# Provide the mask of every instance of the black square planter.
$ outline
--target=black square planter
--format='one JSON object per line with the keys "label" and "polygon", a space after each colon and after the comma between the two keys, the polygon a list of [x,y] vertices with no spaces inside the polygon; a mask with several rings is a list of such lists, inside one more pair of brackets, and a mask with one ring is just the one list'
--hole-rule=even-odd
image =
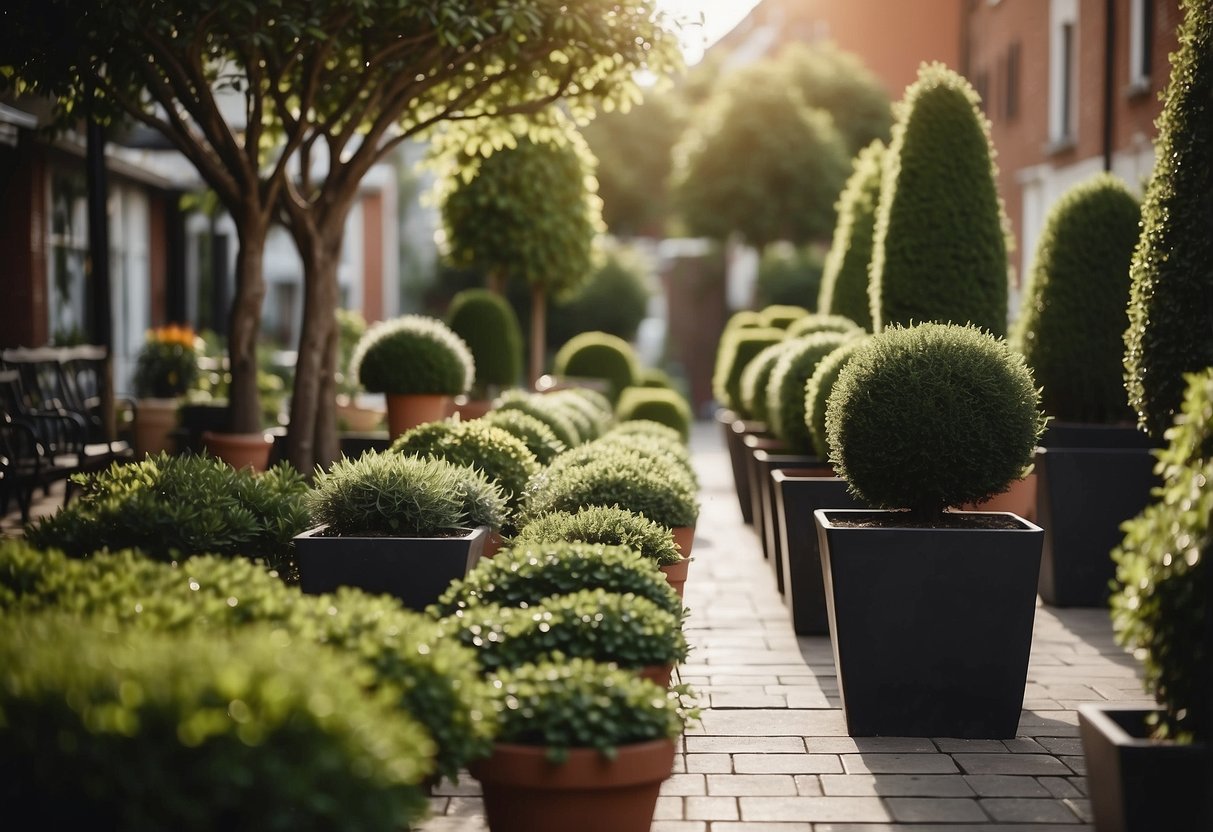
{"label": "black square planter", "polygon": [[[1042,529],[1009,513],[961,512],[961,516],[1007,518],[1014,529],[897,527],[897,512],[818,510],[816,514],[826,596],[840,692],[850,736],[900,736],[1004,739],[1015,737],[1022,707],[1033,629]],[[890,525],[838,526],[831,520],[886,523]]]}
{"label": "black square planter", "polygon": [[764,538],[762,501],[764,496],[761,475],[755,460],[755,453],[760,450],[774,454],[786,454],[786,448],[781,441],[765,433],[748,433],[743,435],[744,455],[753,528],[763,546],[763,558],[769,557],[765,547]]}
{"label": "black square planter", "polygon": [[793,454],[764,452],[759,450],[753,453],[758,478],[761,483],[760,508],[762,515],[761,527],[762,531],[761,540],[764,556],[769,562],[774,572],[777,588],[781,595],[786,592],[784,576],[784,552],[779,531],[779,520],[776,501],[776,487],[773,478],[774,472],[782,470],[794,470],[803,475],[829,476],[833,474],[832,468],[817,457]]}
{"label": "black square planter", "polygon": [[747,463],[749,453],[744,444],[744,437],[748,434],[765,432],[766,423],[741,420],[732,410],[717,410],[716,419],[722,426],[743,522],[748,525],[753,523]]}

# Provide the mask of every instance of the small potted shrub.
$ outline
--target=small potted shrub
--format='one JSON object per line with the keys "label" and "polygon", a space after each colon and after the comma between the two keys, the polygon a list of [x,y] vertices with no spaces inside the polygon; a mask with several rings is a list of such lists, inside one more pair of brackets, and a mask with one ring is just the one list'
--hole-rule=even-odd
{"label": "small potted shrub", "polygon": [[484,289],[469,289],[458,293],[452,299],[447,312],[447,324],[468,346],[474,358],[475,374],[471,390],[457,401],[458,412],[465,419],[477,418],[488,412],[493,398],[503,389],[517,385],[523,373],[523,341],[517,316],[508,302],[500,295]]}
{"label": "small potted shrub", "polygon": [[569,418],[562,409],[556,408],[546,401],[546,396],[516,390],[503,393],[494,403],[494,411],[519,411],[540,421],[546,425],[566,448],[571,448],[581,444],[582,440],[576,425]]}
{"label": "small potted shrub", "polygon": [[667,425],[678,431],[684,443],[689,439],[692,416],[691,409],[685,398],[674,390],[642,387],[629,387],[622,392],[615,416],[620,421],[643,419]]}
{"label": "small potted shrub", "polygon": [[406,315],[371,325],[358,343],[350,363],[350,372],[368,391],[385,394],[387,399],[389,431],[393,437],[419,424],[445,418],[454,396],[464,393],[470,388],[475,377],[475,363],[467,344],[439,320],[422,315]]}
{"label": "small potted shrub", "polygon": [[404,456],[398,453],[369,451],[357,460],[343,459],[318,476],[309,501],[315,527],[295,538],[302,589],[310,593],[330,592],[341,586],[353,586],[368,592],[392,594],[409,608],[421,610],[438,598],[452,580],[463,576],[479,557],[490,531],[499,528],[505,517],[506,501],[499,487],[479,471],[440,460]]}
{"label": "small potted shrub", "polygon": [[1040,528],[1011,514],[944,511],[950,506],[985,499],[1004,488],[1027,467],[1044,422],[1034,381],[1021,356],[978,328],[926,323],[912,328],[892,327],[871,338],[843,367],[827,405],[826,421],[831,463],[858,499],[878,510],[821,510],[815,511],[841,695],[849,734],[1002,738],[1015,737],[1022,705],[1032,633],[1042,532]]}
{"label": "small potted shrub", "polygon": [[676,475],[688,478],[697,489],[698,483],[687,446],[680,441],[672,442],[651,434],[626,434],[611,432],[600,439],[566,453],[553,462],[552,467],[558,468],[563,465],[577,461],[587,462],[593,459],[597,453],[605,449],[616,449],[637,454],[658,460],[662,466],[673,465],[677,470]]}
{"label": "small potted shrub", "polygon": [[554,359],[553,367],[556,375],[567,378],[598,379],[606,382],[606,396],[615,403],[623,389],[638,383],[640,367],[635,352],[629,343],[621,338],[604,332],[584,332],[573,337],[560,348]]}
{"label": "small potted shrub", "polygon": [[198,374],[198,339],[189,327],[170,325],[150,330],[137,357],[133,383],[137,399],[133,426],[135,451],[139,457],[173,449],[170,436],[177,426],[179,402]]}
{"label": "small potted shrub", "polygon": [[500,672],[491,678],[501,704],[501,729],[490,758],[470,764],[470,772],[482,785],[487,820],[494,832],[565,832],[585,826],[587,818],[593,818],[595,827],[621,832],[644,832],[650,828],[660,786],[672,771],[676,741],[696,712],[682,705],[683,690],[665,690],[626,671],[584,659],[561,659]]}
{"label": "small potted shrub", "polygon": [[614,410],[609,400],[602,394],[588,388],[567,388],[544,394],[544,401],[554,404],[566,413],[579,419],[579,429],[581,421],[587,423],[582,436],[588,441],[599,437],[612,426],[614,419]]}
{"label": "small potted shrub", "polygon": [[482,419],[485,423],[504,430],[522,441],[536,458],[540,465],[547,465],[558,455],[567,449],[548,425],[538,419],[519,410],[500,410],[487,413]]}

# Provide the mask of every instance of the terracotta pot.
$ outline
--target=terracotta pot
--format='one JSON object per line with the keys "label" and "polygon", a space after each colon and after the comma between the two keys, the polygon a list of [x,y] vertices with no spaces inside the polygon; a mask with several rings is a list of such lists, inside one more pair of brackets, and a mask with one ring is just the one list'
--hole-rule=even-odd
{"label": "terracotta pot", "polygon": [[673,528],[674,542],[679,548],[684,558],[690,558],[695,530],[695,526],[683,526]]}
{"label": "terracotta pot", "polygon": [[1034,471],[1027,476],[1011,483],[1007,491],[996,495],[981,503],[970,503],[960,506],[961,510],[970,511],[1004,512],[1016,514],[1031,522],[1035,522],[1037,498],[1037,475]]}
{"label": "terracotta pot", "polygon": [[137,401],[133,426],[135,451],[138,457],[165,451],[175,451],[175,444],[169,436],[177,428],[179,399],[173,398],[145,398]]}
{"label": "terracotta pot", "polygon": [[688,575],[690,559],[685,557],[678,563],[659,567],[662,572],[665,573],[667,580],[671,586],[677,593],[681,599],[683,596],[685,583]]}
{"label": "terracotta pot", "polygon": [[673,669],[673,664],[668,665],[654,665],[643,667],[638,671],[638,675],[642,678],[652,682],[663,688],[669,687]]}
{"label": "terracotta pot", "polygon": [[430,422],[444,420],[448,414],[451,403],[451,397],[444,395],[402,395],[390,394],[386,396],[389,434],[394,438],[416,426]]}
{"label": "terracotta pot", "polygon": [[224,433],[205,431],[202,435],[203,445],[209,453],[238,469],[250,467],[255,471],[264,471],[268,466],[270,452],[273,446],[273,437],[264,433],[250,433],[246,434]]}
{"label": "terracotta pot", "polygon": [[475,400],[469,399],[465,396],[460,396],[455,398],[453,412],[458,414],[461,420],[466,421],[480,418],[486,415],[492,408],[492,400],[486,399],[479,399]]}
{"label": "terracotta pot", "polygon": [[480,558],[491,559],[499,552],[503,544],[503,540],[499,531],[495,531],[490,533],[486,539]]}
{"label": "terracotta pot", "polygon": [[658,740],[619,747],[613,761],[594,749],[571,749],[565,762],[556,765],[547,759],[547,748],[497,743],[490,758],[470,763],[469,771],[482,785],[487,823],[493,832],[648,832],[661,783],[670,776],[675,750],[672,740]]}

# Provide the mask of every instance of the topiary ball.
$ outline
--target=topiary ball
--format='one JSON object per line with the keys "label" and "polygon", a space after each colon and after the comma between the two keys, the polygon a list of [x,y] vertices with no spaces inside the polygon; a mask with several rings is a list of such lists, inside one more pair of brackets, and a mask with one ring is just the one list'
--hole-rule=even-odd
{"label": "topiary ball", "polygon": [[522,441],[535,456],[540,465],[547,465],[558,455],[567,449],[564,443],[560,441],[548,425],[536,418],[520,410],[493,410],[482,417],[482,421],[507,431]]}
{"label": "topiary ball", "polygon": [[650,420],[676,429],[684,442],[689,438],[692,416],[690,406],[680,394],[673,390],[643,387],[629,387],[624,390],[617,407],[616,417],[620,422],[638,419]]}
{"label": "topiary ball", "polygon": [[839,314],[826,314],[816,313],[794,321],[787,329],[787,338],[791,339],[821,332],[837,332],[841,333],[860,332],[864,329],[852,319]]}
{"label": "topiary ball", "polygon": [[416,394],[457,395],[466,392],[471,386],[475,377],[475,362],[469,346],[445,324],[437,319],[420,315],[407,315],[379,322],[369,327],[356,346],[351,360],[350,373],[370,392],[401,395]]}
{"label": "topiary ball", "polygon": [[518,532],[510,544],[516,548],[529,544],[562,541],[601,544],[626,547],[658,565],[671,565],[680,562],[683,558],[669,529],[633,512],[617,507],[599,507],[585,508],[573,513],[563,511],[546,514],[531,521]]}
{"label": "topiary ball", "polygon": [[921,518],[938,518],[946,507],[982,501],[1006,489],[1028,466],[1045,421],[1032,375],[1022,356],[978,328],[939,324],[925,324],[909,328],[894,327],[870,339],[853,355],[840,374],[827,404],[826,427],[832,464],[857,497],[874,508],[907,509]]}
{"label": "topiary ball", "polygon": [[743,412],[744,406],[741,396],[741,375],[751,360],[767,347],[783,340],[786,334],[782,329],[765,327],[740,327],[733,330],[726,330],[722,335],[718,347],[712,382],[714,398],[724,407],[739,412]]}
{"label": "topiary ball", "polygon": [[805,388],[805,402],[806,422],[815,455],[824,460],[830,456],[825,420],[828,400],[841,371],[858,349],[866,343],[866,338],[858,338],[846,342],[821,360]]}
{"label": "topiary ball", "polygon": [[517,384],[523,370],[523,344],[520,326],[514,310],[502,296],[484,289],[468,289],[454,295],[447,312],[447,320],[450,327],[468,346],[474,358],[475,370],[474,387],[481,398],[488,386],[508,387]]}
{"label": "topiary ball", "polygon": [[742,373],[740,388],[743,407],[741,412],[745,418],[761,422],[769,422],[766,394],[766,390],[772,370],[784,350],[793,340],[785,340],[769,346],[765,348],[747,364]]}
{"label": "topiary ball", "polygon": [[636,384],[639,374],[639,364],[634,351],[629,343],[618,337],[604,332],[586,332],[575,336],[560,348],[554,359],[554,372],[563,377],[603,379],[608,383],[607,397],[614,403],[624,388]]}
{"label": "topiary ball", "polygon": [[806,422],[805,403],[805,388],[820,362],[829,354],[855,336],[855,333],[819,332],[788,343],[773,367],[766,388],[768,419],[772,432],[795,453],[808,453],[811,449],[811,442]]}

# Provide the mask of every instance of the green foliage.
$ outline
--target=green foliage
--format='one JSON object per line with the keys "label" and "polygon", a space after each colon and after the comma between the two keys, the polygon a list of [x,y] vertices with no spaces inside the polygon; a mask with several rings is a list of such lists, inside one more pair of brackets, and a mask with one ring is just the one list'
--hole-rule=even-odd
{"label": "green foliage", "polygon": [[468,345],[474,359],[475,373],[473,388],[481,399],[489,386],[508,387],[517,384],[523,369],[523,343],[518,319],[509,303],[501,296],[483,289],[468,289],[455,295],[447,311],[447,321],[452,331]]}
{"label": "green foliage", "polygon": [[439,459],[425,459],[394,452],[368,451],[356,460],[342,459],[317,476],[309,501],[313,520],[328,527],[325,534],[338,536],[432,537],[482,523],[496,529],[504,523],[507,502],[499,487],[480,472]]}
{"label": "green foliage", "polygon": [[769,425],[773,433],[795,453],[808,453],[813,447],[806,419],[805,389],[819,364],[831,353],[856,336],[852,333],[818,332],[787,343],[787,347],[780,354],[770,372],[766,388],[766,405]]}
{"label": "green foliage", "polygon": [[1006,334],[1009,228],[997,190],[988,121],[980,110],[980,99],[964,78],[937,62],[920,68],[918,80],[907,89],[884,161],[870,270],[869,295],[875,332],[892,325],[934,321],[977,325],[1000,337]]}
{"label": "green foliage", "polygon": [[814,455],[823,460],[831,458],[826,425],[826,415],[828,400],[841,371],[857,350],[866,343],[867,338],[855,338],[846,342],[831,352],[821,360],[805,387],[805,419],[812,445]]}
{"label": "green foliage", "polygon": [[974,327],[926,323],[912,328],[893,327],[867,340],[843,368],[827,403],[826,425],[831,462],[859,499],[875,508],[908,509],[922,518],[936,518],[948,507],[983,500],[1002,491],[1026,470],[1046,421],[1039,408],[1039,395],[1024,359],[1003,342]]}
{"label": "green foliage", "polygon": [[458,466],[469,467],[482,472],[500,488],[511,508],[516,507],[521,499],[530,478],[540,471],[540,464],[524,442],[503,429],[481,420],[473,420],[468,422],[449,421],[428,423],[409,430],[394,441],[390,450],[401,454],[442,459]]}
{"label": "green foliage", "polygon": [[747,309],[737,311],[730,316],[724,328],[724,333],[729,333],[736,329],[747,328],[759,328],[765,326],[762,316],[759,312],[752,310]]}
{"label": "green foliage", "polygon": [[893,117],[889,99],[880,80],[854,54],[841,50],[829,41],[807,44],[793,43],[783,49],[775,60],[791,82],[802,94],[807,105],[830,112],[845,143],[847,156],[852,156],[875,139],[885,140],[889,138]]}
{"label": "green foliage", "polygon": [[660,440],[672,446],[676,446],[685,442],[677,431],[667,425],[644,419],[637,419],[618,423],[610,429],[604,438],[609,438],[613,436],[650,436]]}
{"label": "green foliage", "polygon": [[1207,486],[1213,479],[1213,371],[1187,376],[1188,386],[1180,413],[1167,433],[1168,447],[1156,452],[1159,460],[1156,470],[1164,484],[1153,491],[1155,502],[1121,527],[1127,535],[1112,556],[1117,564],[1117,588],[1111,597],[1112,619],[1117,640],[1145,661],[1145,685],[1166,712],[1154,731],[1159,738],[1208,742],[1213,731],[1209,709],[1213,696],[1207,628],[1210,602],[1207,555],[1213,542],[1209,521],[1213,514],[1213,491]]}
{"label": "green foliage", "polygon": [[367,323],[361,313],[354,310],[340,308],[335,310],[335,316],[337,328],[338,348],[336,382],[338,391],[352,397],[361,389],[357,380],[349,370],[354,351],[367,329]]}
{"label": "green foliage", "polygon": [[[544,394],[544,402],[552,406],[574,422],[583,441],[590,441],[599,437],[611,426],[614,416],[608,399],[595,391],[589,391],[595,398],[591,399],[575,390],[584,388],[568,388]],[[607,409],[601,407],[600,400],[606,403]]]}
{"label": "green foliage", "polygon": [[671,443],[651,435],[628,435],[612,433],[600,439],[572,449],[557,457],[543,474],[553,476],[569,468],[574,468],[603,459],[617,459],[622,457],[652,465],[657,473],[678,479],[695,490],[699,488],[688,450],[682,442]]}
{"label": "green foliage", "polygon": [[640,381],[640,385],[645,387],[669,389],[675,389],[675,384],[673,378],[663,369],[656,367],[645,367],[641,369]]}
{"label": "green foliage", "polygon": [[548,747],[548,756],[554,763],[565,759],[569,748],[594,748],[610,759],[620,746],[661,739],[675,740],[698,712],[682,705],[683,687],[666,690],[623,670],[582,659],[560,657],[555,660],[500,672],[491,678],[500,695],[502,728],[498,741]]}
{"label": "green foliage", "polygon": [[599,411],[603,418],[610,420],[613,416],[613,406],[610,400],[603,394],[593,389],[582,387],[575,387],[559,392],[578,397],[586,401]]}
{"label": "green foliage", "polygon": [[763,349],[784,339],[785,331],[775,328],[745,326],[732,329],[726,328],[718,345],[712,384],[714,397],[722,406],[738,412],[745,410],[741,395],[741,377],[745,368]]}
{"label": "green foliage", "polygon": [[672,427],[678,431],[684,442],[689,438],[692,415],[690,406],[680,394],[672,390],[643,387],[629,387],[624,390],[620,398],[616,415],[620,421],[639,419],[654,421]]}
{"label": "green foliage", "polygon": [[788,305],[800,307],[813,307],[818,297],[825,259],[817,245],[796,247],[786,243],[775,243],[764,249],[759,262],[755,290],[755,302],[761,305]]}
{"label": "green foliage", "polygon": [[1140,205],[1120,180],[1107,173],[1070,189],[1049,211],[1023,297],[1021,314],[1013,329],[1012,344],[1024,355],[1042,389],[1043,407],[1052,417],[1068,421],[1106,423],[1126,422],[1131,416],[1124,393],[1123,340],[1128,321],[1126,314],[1130,283],[1129,268],[1139,233]]}
{"label": "green foliage", "polygon": [[494,410],[482,417],[482,421],[508,432],[523,442],[536,459],[540,465],[547,465],[559,454],[566,450],[566,446],[557,437],[548,425],[536,418],[520,410]]}
{"label": "green foliage", "polygon": [[557,353],[554,360],[554,372],[563,377],[602,379],[608,383],[607,396],[612,402],[616,401],[624,388],[635,384],[639,373],[638,361],[631,345],[622,339],[602,332],[584,332],[569,340]]}
{"label": "green foliage", "polygon": [[197,339],[190,328],[171,325],[149,331],[137,358],[133,381],[136,394],[141,397],[173,398],[184,394],[191,386],[198,373]]}
{"label": "green foliage", "polygon": [[572,448],[581,443],[580,434],[575,424],[571,421],[564,410],[553,407],[546,401],[544,396],[525,392],[520,390],[511,390],[504,393],[494,402],[494,409],[501,412],[518,411],[537,419],[546,425],[566,448]]}
{"label": "green foliage", "polygon": [[789,326],[787,332],[787,339],[792,339],[822,332],[833,332],[847,334],[862,334],[865,330],[850,318],[836,314],[815,313],[799,319]]}
{"label": "green foliage", "polygon": [[461,608],[439,622],[446,636],[476,650],[479,661],[486,672],[554,658],[557,654],[606,662],[633,669],[674,664],[686,659],[689,649],[681,628],[681,615],[668,612],[646,598],[598,589],[584,589],[567,594],[552,595],[527,608],[480,604]]}
{"label": "green foliage", "polygon": [[763,349],[746,365],[742,373],[740,387],[743,406],[741,411],[745,418],[767,423],[770,417],[767,407],[766,390],[771,373],[780,356],[790,343],[794,343],[794,339],[788,339],[771,345]]}
{"label": "green foliage", "polygon": [[289,466],[279,465],[262,474],[236,469],[215,458],[204,456],[172,456],[162,453],[131,464],[116,464],[96,473],[75,475],[80,496],[55,514],[33,521],[25,535],[36,547],[61,549],[73,557],[84,557],[104,549],[138,548],[153,558],[168,560],[204,553],[264,559],[270,567],[287,574],[293,550],[292,538],[307,528],[306,481]]}
{"label": "green foliage", "polygon": [[837,204],[838,219],[831,247],[824,264],[817,304],[819,313],[841,315],[852,320],[865,329],[873,328],[869,294],[869,274],[872,257],[876,218],[881,193],[882,163],[887,148],[878,139],[860,151],[853,161],[853,169]]}
{"label": "green foliage", "polygon": [[[672,615],[682,616],[682,601],[658,567],[656,558],[640,553],[632,545],[602,545],[603,541],[582,542],[585,536],[570,536],[574,532],[564,520],[576,515],[548,515],[558,519],[533,533],[516,537],[509,548],[500,551],[492,559],[483,559],[461,580],[456,580],[427,612],[434,617],[449,616],[461,609],[490,604],[505,607],[532,607],[548,596],[569,594],[585,589],[598,589],[645,598]],[[677,557],[670,533],[658,526],[657,531],[670,539],[666,544]],[[625,534],[619,538],[648,540],[647,536]]]}
{"label": "green foliage", "polygon": [[606,246],[605,255],[582,286],[569,298],[554,304],[547,323],[548,344],[557,348],[582,332],[593,331],[605,332],[627,341],[632,340],[647,313],[648,303],[653,291],[650,278],[653,268],[638,251],[617,245]]}
{"label": "green foliage", "polygon": [[405,826],[423,816],[428,803],[419,783],[430,770],[434,744],[416,722],[391,706],[388,693],[370,698],[359,685],[360,669],[331,650],[293,641],[286,633],[254,631],[219,639],[212,633],[105,632],[73,617],[44,615],[0,621],[0,772],[0,796],[25,817],[53,829],[95,828],[133,830],[375,830]]}
{"label": "green foliage", "polygon": [[788,304],[772,304],[761,309],[759,313],[761,315],[764,326],[786,330],[792,323],[810,314],[809,310],[801,306]]}
{"label": "green foliage", "polygon": [[625,547],[658,566],[678,564],[683,558],[675,544],[671,530],[642,516],[618,507],[588,507],[572,513],[562,511],[549,513],[536,518],[521,529],[511,543],[517,549],[530,545],[564,541]]}
{"label": "green foliage", "polygon": [[350,366],[350,372],[368,391],[392,394],[434,394],[457,395],[469,390],[475,377],[475,363],[468,345],[445,324],[437,319],[419,315],[406,315],[371,325],[357,345]]}
{"label": "green foliage", "polygon": [[1213,11],[1207,3],[1185,0],[1179,34],[1179,50],[1171,56],[1172,72],[1158,124],[1159,133],[1155,148],[1156,164],[1142,205],[1142,235],[1132,260],[1128,329],[1125,335],[1125,369],[1129,404],[1137,411],[1139,424],[1157,439],[1162,435],[1180,406],[1184,387],[1183,374],[1213,366],[1213,276],[1208,265],[1213,262],[1213,202],[1213,121],[1209,116],[1209,92],[1213,87]]}

